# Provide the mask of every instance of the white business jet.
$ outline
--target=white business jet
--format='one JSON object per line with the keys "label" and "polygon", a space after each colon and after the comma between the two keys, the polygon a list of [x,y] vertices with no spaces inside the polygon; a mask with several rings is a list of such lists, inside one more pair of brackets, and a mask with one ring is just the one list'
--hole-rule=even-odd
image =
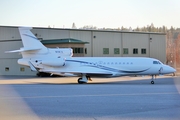
{"label": "white business jet", "polygon": [[158,60],[153,58],[137,57],[72,57],[72,49],[67,48],[65,49],[58,48],[54,49],[45,47],[34,35],[30,30],[32,28],[24,27],[20,27],[19,30],[20,34],[23,44],[24,47],[19,50],[9,51],[6,52],[8,53],[19,52],[22,54],[22,59],[18,59],[18,63],[22,65],[28,66],[30,67],[32,71],[44,72],[47,73],[66,76],[74,76],[72,75],[82,76],[78,79],[78,83],[87,83],[89,79],[90,81],[92,76],[93,77],[115,77],[121,76],[144,75],[151,75],[152,79],[151,84],[154,84],[154,80],[156,75],[161,75],[166,74],[173,73],[177,70],[169,66],[164,64]]}

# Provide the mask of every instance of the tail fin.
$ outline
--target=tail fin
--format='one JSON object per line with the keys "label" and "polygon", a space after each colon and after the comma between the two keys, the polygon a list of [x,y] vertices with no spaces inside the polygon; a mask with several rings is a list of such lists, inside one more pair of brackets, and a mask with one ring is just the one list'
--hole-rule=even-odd
{"label": "tail fin", "polygon": [[20,52],[22,54],[23,58],[31,58],[36,56],[37,58],[38,54],[42,54],[43,52],[43,54],[48,52],[48,48],[45,47],[34,35],[34,34],[29,30],[33,28],[27,27],[20,27],[19,30],[22,41],[24,47],[22,48],[20,48],[20,50],[7,51],[4,53],[9,53]]}
{"label": "tail fin", "polygon": [[34,35],[34,34],[29,30],[33,28],[27,27],[19,27],[19,30],[22,41],[23,42],[24,50],[38,50],[38,48],[41,52],[45,51],[43,52],[47,51],[47,49]]}

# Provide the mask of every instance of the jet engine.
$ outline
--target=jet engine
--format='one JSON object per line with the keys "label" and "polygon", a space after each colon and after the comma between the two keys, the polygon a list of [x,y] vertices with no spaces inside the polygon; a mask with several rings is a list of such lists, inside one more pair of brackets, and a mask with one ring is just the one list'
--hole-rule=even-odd
{"label": "jet engine", "polygon": [[65,59],[63,58],[58,58],[54,59],[46,59],[41,61],[40,64],[50,66],[56,67],[60,67],[65,65]]}

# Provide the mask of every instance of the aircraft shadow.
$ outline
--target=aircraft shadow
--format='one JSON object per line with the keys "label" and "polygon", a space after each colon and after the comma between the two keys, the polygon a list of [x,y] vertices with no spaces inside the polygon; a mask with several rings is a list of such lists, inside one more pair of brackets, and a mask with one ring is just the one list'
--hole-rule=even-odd
{"label": "aircraft shadow", "polygon": [[[93,82],[89,81],[88,83],[80,84],[72,82],[73,83],[69,82],[71,83],[54,83],[52,82],[53,83],[48,82],[50,83],[36,82],[32,82],[35,84],[50,85],[104,85],[102,84],[111,85],[152,85],[151,83],[151,79],[147,79],[135,80],[130,80],[126,79],[128,80],[118,81],[108,81],[108,83],[105,79],[104,82],[95,82],[91,81]],[[174,77],[169,77],[171,78],[156,78],[158,79],[154,80],[155,84],[153,85],[163,85],[174,84],[174,80],[173,82]]]}

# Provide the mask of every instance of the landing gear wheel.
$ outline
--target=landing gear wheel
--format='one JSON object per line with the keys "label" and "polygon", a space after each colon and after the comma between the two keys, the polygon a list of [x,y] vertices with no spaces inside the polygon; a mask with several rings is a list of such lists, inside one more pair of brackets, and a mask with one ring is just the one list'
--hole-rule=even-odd
{"label": "landing gear wheel", "polygon": [[151,84],[154,84],[154,81],[151,81]]}
{"label": "landing gear wheel", "polygon": [[83,84],[84,82],[81,81],[82,79],[83,78],[79,78],[78,81],[79,84]]}

